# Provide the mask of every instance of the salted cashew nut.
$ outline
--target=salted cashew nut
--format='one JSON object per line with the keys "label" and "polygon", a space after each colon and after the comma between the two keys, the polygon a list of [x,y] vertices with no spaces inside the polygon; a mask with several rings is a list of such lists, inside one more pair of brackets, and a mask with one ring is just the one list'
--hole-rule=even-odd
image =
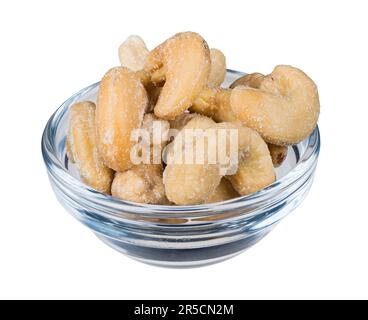
{"label": "salted cashew nut", "polygon": [[[178,137],[184,138],[184,143],[180,145],[184,147],[184,155],[188,152],[187,148],[189,140],[186,140],[187,136],[183,133],[188,129],[207,129],[226,132],[226,143],[223,148],[219,143],[216,146],[218,154],[226,154],[229,159],[236,156],[237,169],[234,174],[226,173],[220,170],[222,164],[217,158],[216,162],[207,162],[207,157],[203,164],[182,162],[180,163],[168,162],[167,166],[164,172],[164,183],[167,197],[171,201],[180,205],[187,205],[205,203],[215,193],[221,181],[222,177],[226,175],[226,177],[231,183],[236,192],[241,195],[246,195],[256,191],[270,184],[275,181],[275,174],[270,154],[267,145],[258,133],[251,129],[246,127],[239,122],[228,122],[216,123],[209,118],[197,116],[186,124],[180,133],[174,140],[172,149],[168,152],[174,152]],[[229,147],[232,137],[228,134],[232,130],[236,130],[238,139],[236,147],[236,153]],[[203,145],[206,151],[209,146],[209,141]],[[196,141],[194,141],[192,150],[196,150]]]}
{"label": "salted cashew nut", "polygon": [[[233,112],[230,104],[231,90],[219,88],[209,86],[204,89],[196,99],[191,109],[193,111],[207,116],[212,118],[218,122],[230,122],[237,121],[237,117]],[[258,88],[265,77],[263,74],[257,73],[252,73],[241,77],[234,81],[228,88],[233,89],[238,86],[243,86],[255,88]]]}
{"label": "salted cashew nut", "polygon": [[[295,144],[303,140],[312,132],[316,125],[319,115],[320,106],[317,88],[313,81],[302,71],[296,68],[289,66],[281,65],[276,67],[270,75],[265,76],[258,89],[246,86],[238,86],[230,90],[213,89],[206,93],[211,103],[203,103],[203,99],[201,93],[197,99],[200,103],[198,104],[194,103],[193,110],[199,113],[206,113],[207,108],[211,111],[219,121],[223,121],[219,115],[219,110],[231,111],[232,116],[244,123],[247,126],[259,132],[266,142],[272,143],[278,145],[288,145]],[[225,96],[219,102],[217,97],[220,93]]]}
{"label": "salted cashew nut", "polygon": [[95,127],[95,104],[92,102],[86,101],[74,104],[70,109],[69,113],[70,119],[69,129],[67,142],[68,148],[68,156],[78,167],[81,179],[87,184],[98,191],[109,194],[112,180],[113,178],[113,171],[104,165],[102,158],[97,149],[97,141]]}
{"label": "salted cashew nut", "polygon": [[[220,183],[221,179],[221,176],[219,172],[219,166],[216,164],[209,164],[204,158],[204,163],[196,163],[196,160],[191,163],[187,163],[184,161],[177,163],[169,160],[163,174],[163,180],[165,187],[166,195],[168,199],[178,205],[192,205],[201,203],[212,194]],[[168,153],[169,153],[168,159],[173,159],[175,152],[177,143],[180,137],[184,140],[183,147],[187,145],[186,140],[185,129],[207,129],[215,125],[215,121],[203,116],[197,116],[186,124],[180,133],[168,147],[169,149]],[[207,150],[208,146],[206,139],[204,149]],[[192,149],[195,150],[195,144]],[[186,151],[184,150],[184,156]]]}
{"label": "salted cashew nut", "polygon": [[228,129],[238,129],[238,147],[239,153],[238,168],[235,174],[226,176],[236,191],[241,195],[247,195],[255,192],[269,185],[274,182],[276,178],[272,161],[267,145],[259,134],[255,131],[245,126],[239,122],[225,122],[217,124],[217,128]]}
{"label": "salted cashew nut", "polygon": [[161,155],[162,148],[166,145],[168,137],[169,122],[158,118],[153,114],[148,113],[144,116],[141,129],[143,129],[147,135],[148,141],[142,141],[144,147],[149,153],[148,163],[141,163],[136,165],[124,172],[116,173],[111,189],[112,195],[121,199],[135,202],[151,204],[169,204],[165,194],[165,190],[162,179],[163,169]]}
{"label": "salted cashew nut", "polygon": [[96,112],[96,122],[99,150],[103,158],[106,165],[116,171],[122,172],[128,169],[133,165],[130,158],[130,153],[131,149],[135,143],[131,138],[132,131],[141,128],[144,114],[148,104],[148,99],[146,91],[139,78],[135,73],[124,67],[115,67],[107,72],[101,81]]}
{"label": "salted cashew nut", "polygon": [[252,73],[243,76],[235,80],[229,87],[230,89],[234,89],[235,87],[242,86],[254,88],[259,88],[261,84],[265,77],[263,74],[259,73]]}
{"label": "salted cashew nut", "polygon": [[152,113],[148,113],[144,115],[144,116],[142,124],[142,129],[146,130],[151,138],[149,140],[152,147],[153,143],[157,144],[160,144],[161,146],[165,146],[168,140],[168,132],[170,128],[170,125],[169,121],[163,120],[157,117]]}
{"label": "salted cashew nut", "polygon": [[205,198],[205,203],[214,203],[228,200],[236,198],[240,196],[235,190],[232,185],[230,181],[223,177],[220,183],[213,193],[206,199]]}
{"label": "salted cashew nut", "polygon": [[119,50],[119,57],[121,64],[121,66],[126,67],[133,71],[137,71],[142,70],[147,59],[149,52],[147,48],[145,43],[142,38],[136,35],[131,35],[120,45]]}
{"label": "salted cashew nut", "polygon": [[162,153],[164,148],[168,142],[169,138],[169,133],[170,125],[168,121],[157,118],[153,113],[149,113],[144,116],[141,129],[143,130],[144,136],[141,137],[142,141],[137,144],[138,150],[141,156],[136,160],[140,160],[141,163],[150,164],[162,164]]}
{"label": "salted cashew nut", "polygon": [[210,58],[210,52],[207,44],[203,38],[196,33],[190,32],[186,32],[177,34],[160,45],[150,52],[145,65],[145,69],[151,76],[152,82],[157,85],[164,83],[162,90],[154,110],[155,114],[162,119],[171,120],[182,113],[191,106],[194,100],[203,89],[207,83],[211,65]]}
{"label": "salted cashew nut", "polygon": [[125,200],[134,202],[150,204],[167,204],[169,203],[165,195],[165,190],[162,178],[162,165],[142,164],[134,166],[130,169],[124,172],[116,173],[111,189],[112,196]]}
{"label": "salted cashew nut", "polygon": [[313,81],[302,71],[294,67],[281,65],[276,67],[270,75],[266,76],[258,89],[239,87],[233,89],[231,96],[231,101],[232,109],[237,118],[247,125],[260,133],[267,142],[279,145],[286,145],[295,144],[303,140],[312,132],[316,125],[319,115],[320,106],[317,88]]}
{"label": "salted cashew nut", "polygon": [[287,156],[288,152],[288,147],[286,146],[280,146],[268,143],[268,147],[272,160],[274,167],[279,167],[283,163]]}
{"label": "salted cashew nut", "polygon": [[201,117],[202,116],[195,113],[193,113],[185,112],[174,119],[169,121],[170,127],[170,129],[175,130],[179,132],[180,131],[192,120],[197,117]]}
{"label": "salted cashew nut", "polygon": [[[242,86],[254,88],[260,88],[260,86],[265,77],[262,73],[251,73],[239,78],[233,82],[230,86],[232,89],[238,86]],[[288,146],[280,146],[269,143],[268,142],[268,146],[274,167],[279,167],[287,157],[288,150]]]}
{"label": "salted cashew nut", "polygon": [[147,163],[140,163],[135,165],[131,168],[124,172],[117,172],[113,181],[111,191],[113,196],[125,200],[142,203],[153,204],[168,204],[169,202],[166,197],[165,190],[162,179],[163,169],[161,160],[161,154],[162,148],[167,144],[169,126],[169,122],[158,118],[152,114],[146,114],[143,120],[141,129],[147,134],[148,141],[142,140],[143,146],[149,153]]}
{"label": "salted cashew nut", "polygon": [[209,76],[208,81],[207,83],[209,87],[216,87],[220,86],[223,82],[225,78],[226,74],[226,60],[225,56],[219,49],[211,48],[210,51],[211,67]]}

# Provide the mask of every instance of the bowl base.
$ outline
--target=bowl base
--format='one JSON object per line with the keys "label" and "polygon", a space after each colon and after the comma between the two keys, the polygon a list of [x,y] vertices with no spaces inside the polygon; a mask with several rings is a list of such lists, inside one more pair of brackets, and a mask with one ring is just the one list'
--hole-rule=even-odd
{"label": "bowl base", "polygon": [[189,268],[200,267],[218,263],[236,256],[245,251],[263,238],[271,230],[267,230],[266,232],[259,233],[234,242],[229,243],[216,246],[202,248],[182,249],[171,249],[151,248],[134,245],[122,242],[114,239],[108,238],[100,234],[96,233],[96,236],[103,242],[110,247],[137,261],[150,265],[169,268]]}

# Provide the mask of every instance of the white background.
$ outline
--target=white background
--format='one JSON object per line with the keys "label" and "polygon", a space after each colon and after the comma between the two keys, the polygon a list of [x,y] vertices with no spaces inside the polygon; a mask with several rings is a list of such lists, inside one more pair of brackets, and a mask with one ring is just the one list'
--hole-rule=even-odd
{"label": "white background", "polygon": [[[0,94],[1,100],[0,131],[1,135],[0,214],[0,298],[159,298],[163,299],[206,298],[368,298],[368,225],[367,194],[368,62],[367,35],[368,25],[366,1],[163,1],[65,1],[2,1],[0,5]],[[219,264],[199,269],[175,270],[152,267],[134,261],[105,246],[85,227],[68,214],[56,200],[50,187],[41,156],[40,143],[43,128],[53,111],[74,92],[100,79],[106,70],[118,64],[117,47],[129,34],[140,34],[151,48],[177,32],[185,30],[198,31],[211,46],[220,48],[227,56],[228,67],[245,71],[269,73],[276,64],[290,64],[301,68],[315,80],[319,87],[322,110],[319,122],[322,136],[322,148],[315,182],[307,199],[259,244],[237,257]]]}

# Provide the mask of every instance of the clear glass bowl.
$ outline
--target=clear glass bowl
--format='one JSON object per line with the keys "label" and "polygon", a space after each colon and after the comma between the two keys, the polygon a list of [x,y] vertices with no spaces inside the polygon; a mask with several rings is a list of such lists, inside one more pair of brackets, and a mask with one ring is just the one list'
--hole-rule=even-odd
{"label": "clear glass bowl", "polygon": [[[133,258],[146,263],[169,267],[193,267],[215,263],[237,255],[256,243],[275,227],[278,222],[302,202],[311,187],[319,153],[320,139],[318,128],[306,139],[297,145],[290,147],[287,158],[281,167],[277,169],[277,181],[268,187],[251,195],[213,204],[190,206],[166,206],[139,204],[120,200],[98,192],[81,182],[77,170],[68,160],[66,153],[66,139],[68,124],[68,111],[70,106],[77,101],[88,100],[95,101],[99,86],[99,82],[82,90],[64,102],[48,121],[42,137],[42,152],[50,181],[57,198],[66,210],[94,232],[100,239],[113,248]],[[245,74],[236,71],[228,70],[224,87],[228,86],[232,81]]]}

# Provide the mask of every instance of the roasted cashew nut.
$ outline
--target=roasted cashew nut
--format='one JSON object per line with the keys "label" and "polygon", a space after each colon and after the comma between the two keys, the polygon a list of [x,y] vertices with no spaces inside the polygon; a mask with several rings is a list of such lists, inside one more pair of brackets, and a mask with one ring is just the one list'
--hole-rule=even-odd
{"label": "roasted cashew nut", "polygon": [[255,131],[243,125],[239,122],[224,122],[216,124],[218,129],[238,129],[238,134],[239,152],[238,169],[234,175],[227,175],[226,177],[231,183],[235,190],[241,195],[247,195],[255,192],[269,185],[274,182],[276,178],[272,161],[267,145],[259,134]]}
{"label": "roasted cashew nut", "polygon": [[210,51],[211,67],[209,76],[208,81],[207,83],[209,87],[216,87],[221,86],[225,78],[226,74],[226,60],[225,55],[219,50],[211,47]]}
{"label": "roasted cashew nut", "polygon": [[166,145],[168,136],[169,125],[168,121],[158,119],[152,114],[145,114],[142,124],[142,128],[149,136],[149,141],[142,141],[143,145],[149,153],[148,163],[143,163],[137,164],[127,171],[116,173],[115,177],[113,181],[111,191],[113,196],[125,200],[142,203],[153,204],[169,204],[165,194],[165,190],[162,179],[163,169],[161,160],[161,154],[162,148]]}
{"label": "roasted cashew nut", "polygon": [[87,184],[98,191],[109,194],[112,180],[113,178],[113,171],[104,165],[102,158],[97,149],[97,141],[95,127],[95,103],[87,101],[77,103],[71,106],[69,113],[70,120],[69,125],[69,130],[67,143],[68,147],[68,156],[78,167],[81,179]]}
{"label": "roasted cashew nut", "polygon": [[[266,142],[272,143],[278,145],[288,145],[295,144],[303,140],[312,132],[316,125],[318,119],[320,107],[317,88],[313,81],[303,72],[295,67],[281,65],[276,67],[272,73],[264,78],[258,88],[239,86],[231,90],[211,89],[206,89],[204,97],[201,93],[197,98],[192,108],[196,112],[204,114],[208,114],[208,109],[218,121],[223,121],[221,114],[229,114],[242,122],[247,126],[259,132]],[[219,95],[223,96],[219,99]]]}
{"label": "roasted cashew nut", "polygon": [[230,89],[234,89],[235,87],[242,86],[254,88],[259,88],[261,84],[265,77],[263,74],[259,73],[252,73],[241,77],[234,81],[229,87]]}
{"label": "roasted cashew nut", "polygon": [[130,156],[131,149],[135,143],[131,138],[132,130],[141,128],[144,114],[148,104],[148,99],[146,91],[137,74],[124,67],[117,67],[108,71],[102,79],[98,96],[96,115],[96,123],[99,151],[103,158],[106,165],[116,171],[122,172],[132,167]]}
{"label": "roasted cashew nut", "polygon": [[119,57],[121,64],[121,66],[126,67],[133,71],[137,71],[142,70],[144,66],[148,56],[149,52],[142,38],[136,35],[131,35],[120,45],[119,50]]}
{"label": "roasted cashew nut", "polygon": [[235,190],[232,185],[230,181],[228,179],[222,178],[221,182],[220,183],[213,193],[206,199],[205,198],[205,203],[214,203],[228,200],[236,198],[240,196]]}
{"label": "roasted cashew nut", "polygon": [[124,172],[116,173],[111,189],[112,196],[125,200],[134,202],[150,204],[168,204],[169,202],[165,195],[165,190],[162,178],[162,172],[163,170],[161,165],[147,164],[149,165],[142,164],[134,166],[130,169]]}
{"label": "roasted cashew nut", "polygon": [[[163,178],[167,198],[171,201],[178,205],[192,205],[201,203],[212,194],[220,183],[221,179],[221,175],[219,173],[219,166],[216,164],[209,164],[206,160],[203,164],[193,163],[187,163],[184,161],[181,163],[175,163],[169,160],[164,171]],[[203,116],[197,116],[186,124],[181,132],[168,147],[169,147],[169,154],[168,159],[173,158],[175,153],[177,143],[180,136],[185,140],[188,136],[180,134],[186,129],[207,129],[215,125],[215,121]],[[204,146],[206,151],[208,147],[207,142]],[[196,149],[194,145],[192,149]],[[185,141],[184,146],[186,146],[186,141]]]}
{"label": "roasted cashew nut", "polygon": [[274,167],[279,167],[283,163],[287,156],[288,152],[288,147],[286,146],[280,146],[268,143],[268,147],[272,160]]}
{"label": "roasted cashew nut", "polygon": [[[222,155],[225,153],[230,159],[232,156],[229,146],[231,142],[230,130],[236,130],[238,137],[238,144],[236,148],[238,160],[237,163],[238,166],[235,174],[226,176],[238,194],[242,195],[246,195],[265,187],[275,181],[275,175],[271,157],[267,145],[258,133],[253,130],[246,127],[239,122],[231,122],[215,123],[210,118],[197,116],[186,124],[181,132],[184,133],[186,129],[200,129],[223,130],[226,132],[226,142],[225,149],[220,145],[216,146]],[[176,204],[183,205],[198,204],[206,202],[214,194],[220,183],[222,177],[227,174],[220,170],[220,163],[218,159],[215,163],[205,162],[201,164],[193,163],[171,163],[169,162],[164,172],[164,182],[167,198]],[[187,146],[186,135],[181,134],[175,138],[171,152],[174,153],[175,147],[179,136],[186,142],[182,145],[184,149],[184,154],[188,153]],[[207,150],[209,143],[204,143],[204,150]],[[192,150],[197,150],[195,141]]]}
{"label": "roasted cashew nut", "polygon": [[207,83],[211,65],[210,60],[210,54],[208,46],[204,39],[198,34],[191,32],[186,32],[177,34],[160,45],[150,52],[146,62],[145,69],[151,76],[151,80],[156,84],[161,84],[165,82],[154,110],[155,114],[162,119],[171,120],[182,113],[191,106],[194,100],[203,89]]}
{"label": "roasted cashew nut", "polygon": [[[234,81],[230,86],[232,89],[238,86],[242,86],[259,89],[262,82],[265,78],[264,74],[258,73],[253,73],[244,76]],[[280,146],[269,143],[268,142],[268,146],[274,167],[279,167],[287,157],[288,150],[288,146]]]}

